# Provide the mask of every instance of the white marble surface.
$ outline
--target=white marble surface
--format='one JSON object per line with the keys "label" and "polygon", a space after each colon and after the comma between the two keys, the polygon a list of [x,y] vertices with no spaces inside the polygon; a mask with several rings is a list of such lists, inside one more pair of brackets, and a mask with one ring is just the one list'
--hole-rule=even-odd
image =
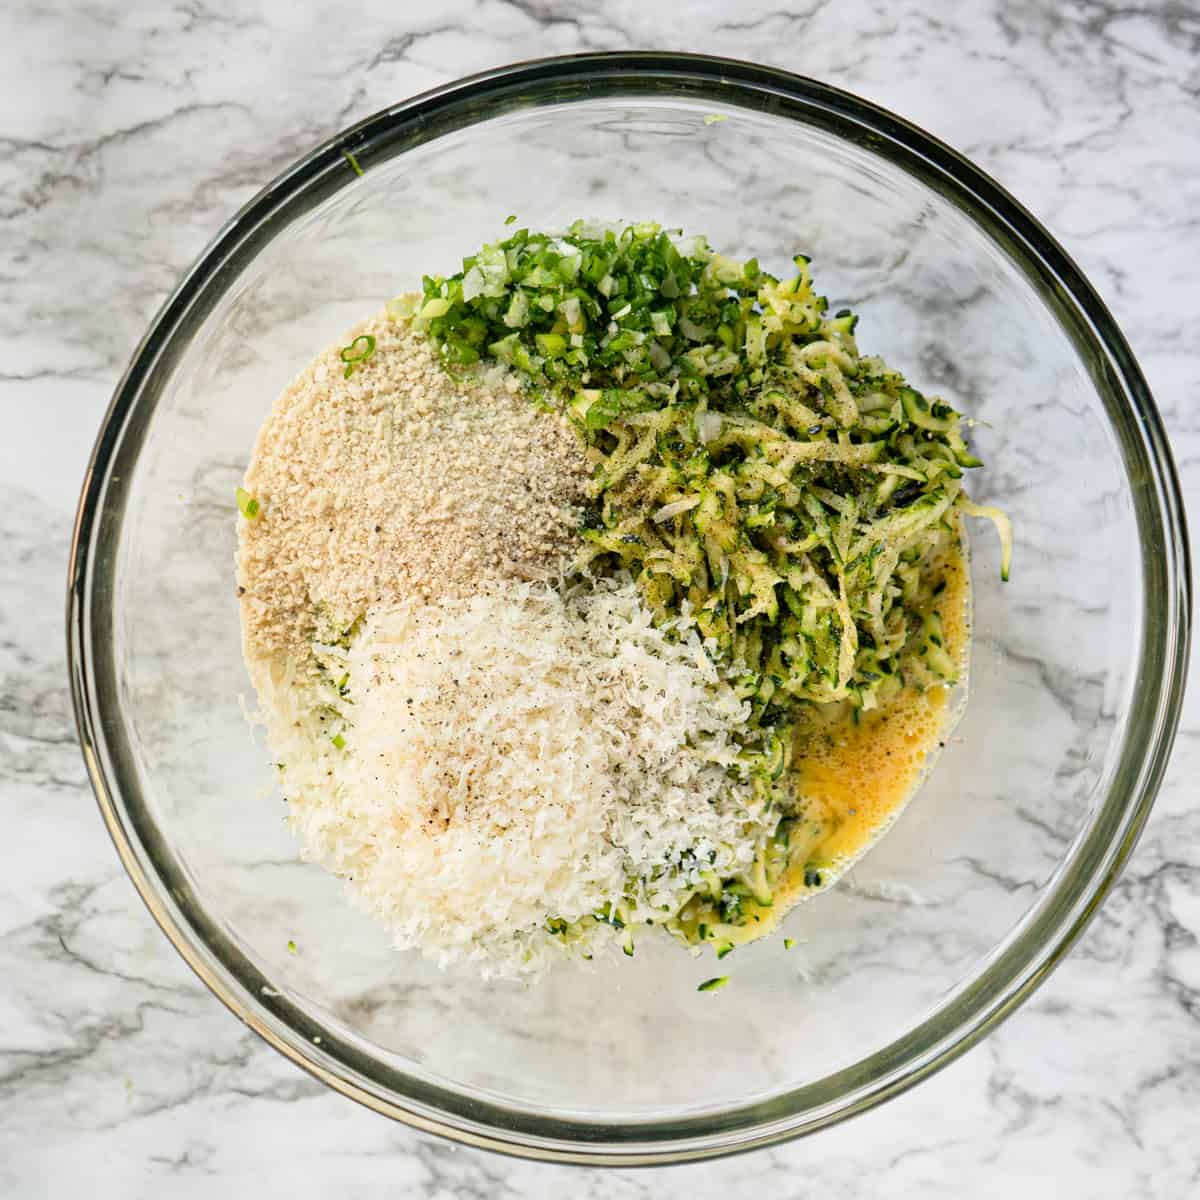
{"label": "white marble surface", "polygon": [[261,1043],[200,987],[150,920],[121,871],[95,810],[72,732],[60,614],[69,526],[85,458],[115,379],[156,306],[217,226],[266,179],[317,141],[390,101],[487,65],[576,49],[670,48],[733,54],[816,75],[892,107],[966,152],[1027,202],[1090,273],[1130,337],[1165,415],[1195,520],[1200,513],[1200,336],[1193,312],[1200,232],[1200,18],[1188,4],[865,2],[651,4],[629,0],[447,0],[437,5],[221,0],[122,5],[96,0],[9,0],[0,15],[0,584],[0,1024],[0,1195],[6,1197],[263,1195],[365,1197],[704,1197],[1045,1196],[1180,1198],[1200,1193],[1200,701],[1194,688],[1166,786],[1134,860],[1080,947],[1024,1009],[985,1043],[931,1081],[868,1116],[799,1144],[722,1163],[657,1172],[582,1172],[503,1160],[419,1136],[328,1093]]}

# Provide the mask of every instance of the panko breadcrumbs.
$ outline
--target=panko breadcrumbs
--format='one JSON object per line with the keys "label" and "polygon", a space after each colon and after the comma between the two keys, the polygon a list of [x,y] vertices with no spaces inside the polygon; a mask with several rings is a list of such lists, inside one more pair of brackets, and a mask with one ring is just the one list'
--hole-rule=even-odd
{"label": "panko breadcrumbs", "polygon": [[[358,325],[313,361],[278,398],[258,437],[244,486],[261,504],[257,519],[239,521],[238,581],[247,661],[262,665],[280,656],[304,660],[314,639],[335,639],[373,604],[470,594],[481,579],[545,577],[566,566],[587,492],[587,467],[576,436],[562,416],[538,410],[519,389],[515,377],[496,371],[453,377],[440,367],[424,337],[384,312]],[[375,338],[375,350],[346,377],[339,351],[362,334]]]}

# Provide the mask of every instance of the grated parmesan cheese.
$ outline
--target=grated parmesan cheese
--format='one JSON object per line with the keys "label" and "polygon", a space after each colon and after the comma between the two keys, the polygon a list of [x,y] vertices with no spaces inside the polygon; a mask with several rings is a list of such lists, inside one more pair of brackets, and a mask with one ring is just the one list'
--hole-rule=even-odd
{"label": "grated parmesan cheese", "polygon": [[[656,628],[631,579],[586,581],[561,595],[544,583],[491,583],[473,596],[404,601],[371,611],[350,651],[327,647],[327,672],[336,679],[349,670],[348,696],[330,700],[330,688],[303,701],[292,679],[271,699],[271,732],[276,751],[285,761],[291,813],[311,856],[342,875],[355,901],[387,922],[399,947],[418,947],[442,963],[475,958],[492,974],[537,971],[564,946],[546,926],[550,918],[573,922],[622,901],[638,923],[673,914],[709,870],[725,875],[749,868],[770,818],[755,806],[751,787],[730,776],[747,707],[719,677],[710,655],[687,620]],[[614,940],[609,926],[587,922],[574,948],[594,954]]]}

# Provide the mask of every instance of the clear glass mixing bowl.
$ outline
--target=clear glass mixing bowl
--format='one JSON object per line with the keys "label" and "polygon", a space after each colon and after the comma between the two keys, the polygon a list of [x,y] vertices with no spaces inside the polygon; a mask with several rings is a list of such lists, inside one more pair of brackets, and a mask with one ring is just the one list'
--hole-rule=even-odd
{"label": "clear glass mixing bowl", "polygon": [[[1009,195],[955,153],[895,116],[812,81],[733,61],[629,53],[556,59],[490,72],[396,106],[347,131],[278,177],[221,231],[153,323],[117,391],[83,489],[73,552],[68,626],[79,729],[99,803],[126,867],[163,930],[210,988],[268,1042],[334,1088],[396,1118],[479,1145],[538,1157],[602,1163],[661,1162],[745,1149],[818,1128],[892,1096],[962,1052],[1020,1003],[1053,967],[1098,905],[1137,838],[1165,764],[1182,694],[1189,617],[1185,531],[1169,453],[1145,382],[1111,317],[1065,253]],[[812,255],[820,290],[861,312],[860,341],[983,422],[973,440],[988,466],[971,477],[976,499],[1003,503],[1017,530],[1012,583],[1000,585],[995,538],[986,526],[975,533],[976,620],[968,711],[936,770],[891,834],[836,888],[790,914],[791,954],[774,937],[725,961],[733,984],[716,994],[695,991],[715,965],[646,938],[635,957],[604,973],[565,967],[532,989],[439,970],[398,952],[319,867],[300,864],[263,747],[245,721],[234,573],[235,493],[257,429],[277,393],[317,350],[428,271],[449,271],[512,213],[534,228],[586,217],[652,219],[709,235],[714,245],[781,271],[796,250]]]}

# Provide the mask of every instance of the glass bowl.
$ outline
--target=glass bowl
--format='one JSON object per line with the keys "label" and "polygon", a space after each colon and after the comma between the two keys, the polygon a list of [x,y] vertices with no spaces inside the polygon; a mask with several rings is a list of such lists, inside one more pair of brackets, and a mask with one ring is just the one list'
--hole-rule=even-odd
{"label": "glass bowl", "polygon": [[[615,1165],[673,1161],[747,1149],[820,1128],[900,1092],[974,1044],[1042,981],[1092,915],[1136,841],[1159,783],[1180,709],[1189,625],[1187,553],[1180,499],[1159,417],[1124,339],[1080,271],[1027,212],[979,170],[917,128],[854,97],[809,80],[730,60],[622,53],[554,59],[488,72],[384,110],[308,155],[264,189],[220,233],[155,319],[117,390],[84,484],[72,554],[69,629],[75,707],[91,779],[122,860],[158,923],[199,976],[247,1024],[318,1079],[385,1114],[478,1146],[550,1159]],[[652,220],[708,234],[714,245],[782,272],[793,252],[811,254],[820,291],[860,312],[859,341],[978,419],[975,499],[1003,503],[1017,530],[1012,583],[1000,584],[996,540],[986,525],[974,533],[975,628],[967,712],[930,779],[891,832],[839,886],[795,910],[785,922],[792,953],[774,936],[722,964],[733,983],[717,993],[695,991],[715,967],[662,939],[608,972],[564,965],[535,987],[481,980],[397,953],[319,867],[301,864],[263,746],[246,721],[233,566],[237,488],[257,429],[277,393],[314,353],[429,271],[450,271],[513,212],[533,228],[585,217]]]}

